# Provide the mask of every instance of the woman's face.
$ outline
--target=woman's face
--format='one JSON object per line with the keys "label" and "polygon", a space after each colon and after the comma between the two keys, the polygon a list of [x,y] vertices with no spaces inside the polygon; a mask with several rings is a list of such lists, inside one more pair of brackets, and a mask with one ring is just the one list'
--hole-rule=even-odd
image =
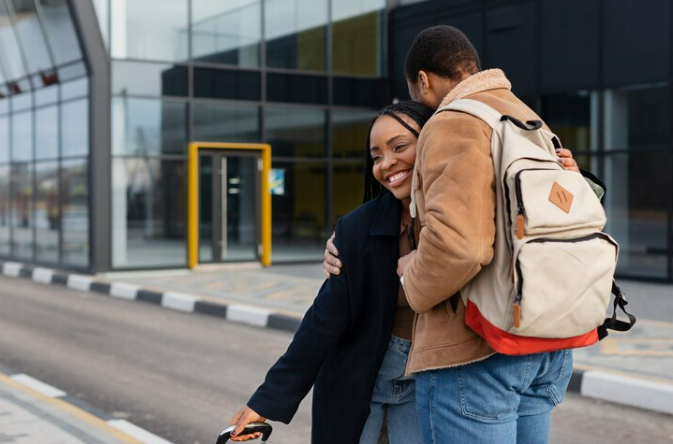
{"label": "woman's face", "polygon": [[[372,128],[370,136],[370,154],[373,160],[373,177],[387,189],[392,192],[395,197],[400,200],[408,199],[411,194],[411,186],[413,169],[415,161],[417,137],[393,118],[387,115],[383,115],[377,119]],[[403,114],[398,114],[406,123],[419,132],[421,128],[412,119]]]}

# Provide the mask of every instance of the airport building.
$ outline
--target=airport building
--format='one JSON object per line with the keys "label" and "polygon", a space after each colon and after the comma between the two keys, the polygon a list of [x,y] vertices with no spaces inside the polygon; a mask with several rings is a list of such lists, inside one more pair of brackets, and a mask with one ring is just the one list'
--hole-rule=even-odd
{"label": "airport building", "polygon": [[89,272],[186,267],[201,264],[237,261],[290,262],[321,260],[324,243],[339,218],[361,203],[364,138],[376,109],[396,99],[408,98],[403,70],[405,54],[418,31],[440,23],[463,29],[479,51],[484,68],[503,68],[519,96],[539,112],[583,166],[605,180],[609,232],[621,243],[619,276],[673,282],[673,148],[671,144],[672,8],[667,0],[231,0],[0,0],[0,259]]}

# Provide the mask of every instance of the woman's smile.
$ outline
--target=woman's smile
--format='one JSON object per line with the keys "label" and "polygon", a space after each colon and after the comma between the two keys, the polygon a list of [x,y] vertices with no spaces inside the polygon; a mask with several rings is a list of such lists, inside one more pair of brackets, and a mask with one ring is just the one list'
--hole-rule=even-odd
{"label": "woman's smile", "polygon": [[386,179],[389,183],[390,187],[394,188],[399,186],[403,184],[410,175],[411,171],[412,170],[408,169],[407,170],[396,172],[387,176]]}

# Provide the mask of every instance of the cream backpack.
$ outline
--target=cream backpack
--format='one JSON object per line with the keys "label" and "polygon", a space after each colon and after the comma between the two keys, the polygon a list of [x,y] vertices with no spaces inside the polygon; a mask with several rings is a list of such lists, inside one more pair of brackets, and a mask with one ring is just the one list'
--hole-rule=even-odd
{"label": "cream backpack", "polygon": [[[588,346],[607,336],[607,329],[627,331],[634,325],[636,318],[625,311],[626,300],[614,281],[619,248],[616,241],[602,231],[606,222],[605,213],[593,188],[580,173],[564,170],[556,160],[555,148],[561,146],[557,136],[542,128],[541,121],[521,122],[475,100],[460,99],[436,111],[457,111],[470,114],[488,124],[493,130],[491,147],[496,179],[496,230],[493,261],[459,291],[466,306],[466,323],[486,340],[493,349],[503,354],[520,355]],[[615,294],[612,318],[605,318],[610,302],[611,294]],[[618,320],[616,316],[617,306],[628,316],[629,322]]]}

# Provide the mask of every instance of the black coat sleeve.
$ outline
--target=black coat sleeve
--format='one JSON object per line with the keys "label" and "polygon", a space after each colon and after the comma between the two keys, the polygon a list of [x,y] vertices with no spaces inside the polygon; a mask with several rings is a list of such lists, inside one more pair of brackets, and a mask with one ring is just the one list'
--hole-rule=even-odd
{"label": "black coat sleeve", "polygon": [[[348,279],[348,263],[354,259],[344,258],[341,274],[325,281],[312,305],[305,315],[301,324],[286,352],[267,373],[264,383],[259,387],[248,402],[248,406],[262,416],[271,420],[289,423],[298,409],[300,403],[312,387],[322,365],[348,327],[350,320],[350,309]],[[346,251],[339,244],[345,240],[340,224],[336,224],[336,245],[340,252]]]}

